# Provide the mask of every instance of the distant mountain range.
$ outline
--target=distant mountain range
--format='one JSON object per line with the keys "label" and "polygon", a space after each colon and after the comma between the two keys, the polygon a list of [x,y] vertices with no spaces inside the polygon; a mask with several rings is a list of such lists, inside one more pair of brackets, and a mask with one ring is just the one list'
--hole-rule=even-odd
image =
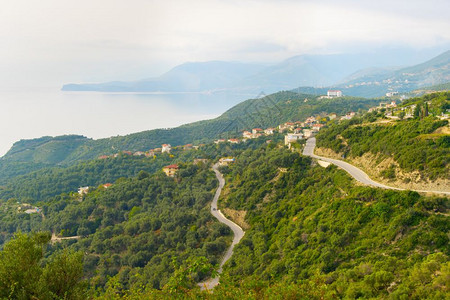
{"label": "distant mountain range", "polygon": [[[342,82],[325,88],[307,87],[300,87],[295,90],[302,93],[307,93],[317,95],[325,94],[328,89],[341,89],[344,95],[369,98],[382,97],[388,92],[392,92],[407,93],[432,86],[442,85],[445,87],[446,83],[450,82],[450,50],[436,57],[423,63],[408,67],[400,68],[369,68],[358,71],[345,78]],[[441,86],[440,90],[445,90]]]}
{"label": "distant mountain range", "polygon": [[[213,61],[207,62],[195,62],[187,63],[177,66],[160,77],[128,82],[118,81],[102,83],[80,84],[68,84],[63,86],[62,91],[134,92],[207,92],[221,91],[257,93],[261,91],[268,93],[284,90],[309,87],[309,92],[321,94],[329,88],[336,88],[343,89],[345,95],[372,97],[383,96],[387,91],[392,90],[401,92],[416,89],[420,87],[438,84],[450,81],[450,50],[424,63],[405,68],[397,67],[387,67],[394,62],[385,55],[375,54],[300,55],[271,66],[234,62]],[[398,58],[398,65],[407,60]]]}

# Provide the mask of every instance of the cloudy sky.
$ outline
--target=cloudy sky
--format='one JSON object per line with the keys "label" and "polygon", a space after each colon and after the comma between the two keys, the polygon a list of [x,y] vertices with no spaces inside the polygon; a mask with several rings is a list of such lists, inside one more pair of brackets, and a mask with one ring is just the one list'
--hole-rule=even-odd
{"label": "cloudy sky", "polygon": [[297,54],[332,53],[371,51],[384,47],[409,47],[415,49],[437,48],[444,49],[450,45],[450,1],[446,0],[342,0],[307,1],[233,0],[79,0],[75,1],[61,0],[16,0],[3,2],[0,14],[0,86],[29,85],[60,85],[67,82],[105,81],[114,79],[129,80],[155,76],[180,63],[187,61],[228,60],[263,62],[275,62]]}

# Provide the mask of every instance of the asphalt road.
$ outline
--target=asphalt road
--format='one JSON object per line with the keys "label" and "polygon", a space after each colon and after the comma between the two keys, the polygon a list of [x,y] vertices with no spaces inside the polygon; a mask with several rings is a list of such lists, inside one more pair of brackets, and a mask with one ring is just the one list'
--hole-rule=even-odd
{"label": "asphalt road", "polygon": [[[370,179],[368,175],[360,169],[346,162],[340,160],[319,156],[314,154],[314,150],[316,145],[316,138],[312,137],[307,140],[305,147],[303,151],[303,155],[322,160],[333,164],[341,168],[351,175],[355,179],[360,182],[366,185],[387,189],[398,190],[406,190],[399,188],[393,187],[382,184]],[[413,191],[425,193],[434,193],[439,194],[450,195],[450,192],[437,191],[417,190],[413,190]]]}
{"label": "asphalt road", "polygon": [[[211,214],[220,222],[228,226],[234,233],[234,237],[231,246],[227,250],[221,261],[218,272],[219,274],[222,273],[223,267],[226,261],[230,259],[233,253],[233,249],[236,244],[241,240],[245,233],[242,228],[227,218],[217,209],[217,205],[218,199],[225,184],[225,180],[222,175],[218,170],[218,164],[213,165],[213,169],[219,182],[219,186],[216,191],[216,193],[211,204]],[[219,276],[215,277],[217,278],[212,278],[204,282],[198,284],[202,290],[207,289],[212,289],[219,284]]]}

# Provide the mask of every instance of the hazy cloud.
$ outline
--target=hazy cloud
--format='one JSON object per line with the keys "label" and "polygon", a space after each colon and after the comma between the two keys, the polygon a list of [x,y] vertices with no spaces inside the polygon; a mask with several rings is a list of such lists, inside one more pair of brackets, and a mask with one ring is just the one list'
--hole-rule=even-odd
{"label": "hazy cloud", "polygon": [[[0,13],[0,66],[3,70],[0,76],[0,81],[9,82],[26,79],[30,82],[47,81],[59,84],[69,81],[124,79],[133,79],[155,75],[172,66],[187,61],[224,60],[259,61],[278,61],[293,55],[308,53],[333,53],[393,45],[422,48],[450,44],[450,22],[447,15],[450,10],[450,0],[398,1],[385,0],[371,1],[350,0],[336,1],[327,0],[317,1],[259,1],[249,0],[239,1],[199,0],[186,1],[178,0],[161,1],[139,0],[126,1],[120,0],[82,0],[76,1],[44,0],[38,1],[16,0],[3,3]],[[47,71],[42,74],[42,67]]]}

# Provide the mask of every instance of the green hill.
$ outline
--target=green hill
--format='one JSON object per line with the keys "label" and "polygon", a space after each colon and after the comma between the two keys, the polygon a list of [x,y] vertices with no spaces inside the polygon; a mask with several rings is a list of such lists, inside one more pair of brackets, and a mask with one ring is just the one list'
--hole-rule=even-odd
{"label": "green hill", "polygon": [[448,83],[444,83],[431,86],[427,87],[423,87],[419,89],[415,90],[410,93],[415,96],[416,96],[428,93],[432,93],[442,91],[450,91],[450,82],[446,82]]}
{"label": "green hill", "polygon": [[362,73],[358,75],[354,75],[348,80],[341,84],[337,85],[345,95],[356,95],[366,97],[379,97],[384,96],[386,92],[392,91],[396,91],[400,93],[406,93],[424,87],[446,83],[450,81],[450,50],[426,62],[413,66],[391,71],[386,70],[381,72],[380,71],[370,72],[366,74]]}
{"label": "green hill", "polygon": [[[407,113],[413,113],[415,117],[402,119],[390,119],[385,117],[383,112],[374,112],[346,122],[336,123],[321,131],[317,136],[317,145],[323,155],[338,155],[363,168],[371,175],[382,180],[395,182],[397,186],[403,186],[407,188],[413,188],[412,184],[417,183],[442,184],[438,189],[445,189],[448,182],[450,150],[448,120],[439,119],[450,107],[450,92],[442,92],[427,95],[419,98],[412,98],[405,101],[397,108],[386,109],[394,117],[401,118]],[[333,153],[329,153],[330,148]]]}
{"label": "green hill", "polygon": [[[429,298],[444,299],[448,291],[449,262],[449,237],[448,199],[422,196],[414,192],[385,190],[359,186],[343,171],[331,166],[323,169],[309,159],[280,145],[280,137],[274,136],[271,143],[262,138],[239,144],[207,144],[202,151],[215,161],[218,157],[231,156],[236,158],[236,164],[221,169],[227,183],[219,202],[220,209],[226,213],[228,209],[239,212],[248,226],[244,237],[236,247],[213,294],[200,291],[195,283],[206,277],[217,264],[230,241],[230,231],[211,217],[209,207],[217,182],[208,165],[193,165],[194,151],[166,159],[179,159],[180,170],[175,178],[166,177],[159,169],[159,160],[148,160],[149,172],[140,171],[135,177],[118,179],[110,188],[93,187],[81,202],[78,196],[66,193],[48,197],[39,203],[45,218],[38,214],[18,212],[16,199],[2,202],[0,213],[0,230],[2,241],[10,238],[12,233],[19,230],[25,232],[41,230],[50,231],[62,236],[80,236],[45,247],[47,258],[52,259],[63,248],[83,253],[84,275],[93,290],[87,293],[101,299],[183,298],[252,299],[271,298],[288,299],[371,298],[416,299]],[[61,168],[61,172],[51,180],[78,175],[75,168]],[[83,166],[93,174],[101,174],[93,162]],[[134,162],[128,166],[138,169],[146,165]],[[46,175],[37,171],[34,180]],[[104,169],[121,170],[104,164]],[[25,186],[32,181],[22,181]]]}
{"label": "green hill", "polygon": [[191,143],[197,144],[210,142],[220,137],[234,137],[241,136],[241,131],[259,127],[265,128],[271,126],[276,126],[284,122],[301,120],[311,115],[334,112],[338,114],[344,114],[350,111],[357,111],[375,105],[376,101],[361,98],[319,99],[314,96],[285,91],[255,99],[249,99],[237,105],[215,119],[196,122],[184,125],[176,128],[151,130],[128,135],[95,140],[79,136],[45,137],[32,140],[23,140],[16,143],[7,154],[0,159],[0,184],[5,183],[8,179],[43,167],[56,166],[70,166],[82,161],[95,159],[101,155],[115,154],[121,151],[146,151],[150,149],[159,147],[165,143],[175,146]]}
{"label": "green hill", "polygon": [[[262,149],[242,154],[227,173],[228,184],[222,200],[223,206],[246,211],[246,222],[251,226],[236,249],[231,261],[226,267],[227,288],[219,290],[225,294],[228,287],[240,295],[253,292],[256,298],[264,296],[271,297],[274,292],[281,298],[331,299],[336,298],[389,298],[404,297],[416,299],[424,297],[443,296],[446,292],[444,281],[448,273],[448,217],[442,213],[448,210],[448,201],[444,198],[426,198],[411,192],[400,192],[356,186],[347,174],[333,166],[327,168],[311,167],[309,160],[294,154],[281,158],[277,156],[278,149]],[[442,272],[435,278],[432,271],[422,273],[425,277],[421,281],[417,275],[431,264]],[[288,167],[285,171],[279,168]]]}

